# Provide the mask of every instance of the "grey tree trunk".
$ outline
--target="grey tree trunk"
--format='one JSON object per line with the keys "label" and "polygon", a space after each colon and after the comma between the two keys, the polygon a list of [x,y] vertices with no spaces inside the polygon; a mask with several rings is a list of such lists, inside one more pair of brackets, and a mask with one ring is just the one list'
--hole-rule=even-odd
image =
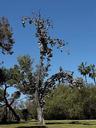
{"label": "grey tree trunk", "polygon": [[45,125],[45,123],[43,113],[43,107],[42,109],[38,103],[37,112],[38,115],[37,115],[39,123],[41,124],[39,125]]}
{"label": "grey tree trunk", "polygon": [[38,95],[38,91],[36,89],[35,95],[35,99],[37,106],[37,117],[40,125],[45,125],[44,117],[43,112],[43,107],[41,107],[39,100],[40,100]]}
{"label": "grey tree trunk", "polygon": [[85,81],[87,85],[87,76],[85,74]]}

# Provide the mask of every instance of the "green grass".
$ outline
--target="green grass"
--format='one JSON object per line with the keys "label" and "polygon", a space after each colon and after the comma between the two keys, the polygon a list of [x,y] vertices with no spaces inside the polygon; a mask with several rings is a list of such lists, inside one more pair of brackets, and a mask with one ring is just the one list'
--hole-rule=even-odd
{"label": "green grass", "polygon": [[[46,121],[46,124],[48,128],[96,128],[96,120],[51,120],[49,121],[50,120]],[[18,123],[20,124],[12,124],[4,125],[0,125],[0,128],[17,128],[21,126],[29,126],[38,125],[38,123],[36,121],[32,120],[33,121]]]}
{"label": "green grass", "polygon": [[84,121],[80,120],[79,121],[77,120],[63,120],[65,121],[61,120],[63,121],[48,121],[48,126],[47,124],[48,128],[96,128],[96,120],[82,120]]}

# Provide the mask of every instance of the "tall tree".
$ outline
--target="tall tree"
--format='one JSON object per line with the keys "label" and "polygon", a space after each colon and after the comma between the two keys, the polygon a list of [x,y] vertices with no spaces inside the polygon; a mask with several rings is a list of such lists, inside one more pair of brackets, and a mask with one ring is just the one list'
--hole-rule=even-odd
{"label": "tall tree", "polygon": [[[22,23],[24,27],[25,25],[25,24],[28,20],[28,23],[35,26],[36,30],[36,37],[38,38],[38,42],[40,50],[40,62],[35,74],[34,79],[34,84],[30,85],[35,87],[35,94],[37,102],[37,107],[38,105],[37,111],[38,115],[38,119],[42,125],[43,124],[44,124],[43,110],[44,108],[44,98],[45,96],[48,92],[57,82],[57,81],[61,82],[60,81],[64,82],[66,80],[70,83],[72,83],[72,74],[67,73],[65,72],[61,69],[59,70],[61,71],[54,75],[48,78],[49,75],[48,70],[49,72],[49,67],[51,66],[50,62],[53,55],[53,47],[56,46],[60,49],[62,48],[67,44],[64,42],[65,41],[58,38],[52,38],[49,34],[49,28],[52,27],[51,23],[49,19],[42,18],[41,14],[37,15],[32,16],[34,17],[23,17],[22,19]],[[62,51],[64,49],[60,50]]]}
{"label": "tall tree", "polygon": [[[34,71],[33,71],[31,66],[32,62],[30,58],[30,57],[27,56],[19,57],[18,62],[19,62],[17,66],[16,64],[14,69],[13,67],[13,73],[15,69],[16,74],[12,73],[13,78],[15,81],[17,85],[22,91],[23,92],[29,94],[32,99],[34,93],[34,95],[37,103],[37,107],[38,119],[40,123],[40,124],[44,125],[44,117],[43,113],[45,101],[44,100],[45,97],[52,88],[56,85],[57,85],[57,82],[66,82],[72,84],[73,78],[71,73],[64,72],[61,67],[59,72],[49,77],[49,73],[48,72],[51,65],[51,59],[53,55],[53,47],[56,46],[62,51],[64,46],[67,44],[62,40],[58,38],[52,38],[49,34],[49,28],[51,27],[51,23],[49,19],[45,19],[39,14],[40,15],[35,15],[32,17],[23,17],[22,19],[22,23],[25,28],[26,21],[27,22],[28,20],[28,23],[36,27],[36,36],[38,39],[38,43],[40,50],[40,59],[39,57],[40,63],[34,69],[36,70]],[[15,76],[16,75],[18,76]]]}

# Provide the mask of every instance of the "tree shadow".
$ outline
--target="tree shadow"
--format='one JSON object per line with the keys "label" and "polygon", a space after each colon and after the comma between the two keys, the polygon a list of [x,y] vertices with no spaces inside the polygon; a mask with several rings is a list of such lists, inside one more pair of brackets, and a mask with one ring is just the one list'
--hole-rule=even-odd
{"label": "tree shadow", "polygon": [[59,122],[47,122],[46,124],[50,125],[53,124],[75,124],[88,125],[96,125],[96,124],[91,124],[87,122],[74,121],[66,122],[61,122],[63,121]]}
{"label": "tree shadow", "polygon": [[49,128],[46,126],[39,126],[35,125],[37,126],[20,126],[15,128]]}
{"label": "tree shadow", "polygon": [[21,122],[13,121],[2,121],[1,120],[0,125],[12,124],[16,124]]}

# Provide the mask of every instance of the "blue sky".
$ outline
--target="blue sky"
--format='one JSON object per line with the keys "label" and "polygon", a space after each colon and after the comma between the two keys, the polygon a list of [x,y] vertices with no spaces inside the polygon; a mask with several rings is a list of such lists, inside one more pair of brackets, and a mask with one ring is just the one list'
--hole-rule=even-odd
{"label": "blue sky", "polygon": [[66,47],[71,50],[70,51],[71,54],[69,55],[65,52],[61,54],[61,53],[56,50],[54,52],[54,56],[51,63],[52,65],[51,70],[50,68],[50,73],[54,73],[57,72],[59,67],[61,66],[66,70],[70,70],[75,72],[75,75],[79,75],[77,72],[77,66],[83,61],[87,61],[89,65],[91,63],[92,63],[96,64],[95,56],[96,52],[96,0],[44,0],[8,0],[10,1],[4,0],[0,0],[0,16],[6,16],[8,19],[13,29],[15,43],[14,48],[14,54],[11,56],[5,56],[1,54],[0,55],[1,59],[4,60],[4,66],[10,67],[15,64],[16,64],[16,58],[20,55],[28,54],[37,60],[35,61],[38,62],[38,47],[36,43],[36,39],[34,37],[34,33],[32,27],[28,25],[26,28],[22,28],[21,20],[22,16],[30,16],[32,15],[32,11],[34,11],[38,12],[38,10],[40,10],[42,15],[47,18],[49,16],[52,20],[54,27],[50,32],[57,37],[61,38],[65,40],[65,42],[69,42],[69,45]]}

